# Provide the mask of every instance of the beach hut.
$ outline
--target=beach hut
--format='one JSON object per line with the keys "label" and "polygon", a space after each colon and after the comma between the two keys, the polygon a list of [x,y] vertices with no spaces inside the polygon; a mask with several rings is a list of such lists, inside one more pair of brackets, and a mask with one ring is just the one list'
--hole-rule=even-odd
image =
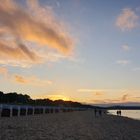
{"label": "beach hut", "polygon": [[13,106],[9,105],[2,104],[1,107],[1,117],[11,117],[12,115],[12,107]]}

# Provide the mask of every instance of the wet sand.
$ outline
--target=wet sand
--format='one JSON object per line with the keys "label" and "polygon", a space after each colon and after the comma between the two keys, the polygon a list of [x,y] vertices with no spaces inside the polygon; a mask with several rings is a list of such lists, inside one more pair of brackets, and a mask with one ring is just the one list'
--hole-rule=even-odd
{"label": "wet sand", "polygon": [[91,111],[79,111],[75,112],[63,113],[55,114],[51,114],[32,116],[22,117],[4,118],[0,118],[0,140],[140,140],[140,121],[131,119],[125,117],[121,117],[117,116],[107,115],[100,117],[94,117],[94,113]]}

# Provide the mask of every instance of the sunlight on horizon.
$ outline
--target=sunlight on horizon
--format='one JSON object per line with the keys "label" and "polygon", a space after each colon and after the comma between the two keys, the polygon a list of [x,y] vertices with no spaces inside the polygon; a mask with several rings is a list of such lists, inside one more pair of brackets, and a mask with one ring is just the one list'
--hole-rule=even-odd
{"label": "sunlight on horizon", "polygon": [[113,1],[109,0],[105,1],[92,0],[88,2],[84,0],[77,1],[73,0],[66,1],[58,0],[31,0],[24,1],[10,0],[4,0],[0,5],[0,90],[4,92],[15,92],[29,95],[33,98],[49,98],[53,100],[61,99],[66,101],[70,100],[93,104],[122,103],[140,103],[140,65],[139,61],[140,57],[140,45],[139,41],[140,27],[140,5],[136,0],[132,1]]}

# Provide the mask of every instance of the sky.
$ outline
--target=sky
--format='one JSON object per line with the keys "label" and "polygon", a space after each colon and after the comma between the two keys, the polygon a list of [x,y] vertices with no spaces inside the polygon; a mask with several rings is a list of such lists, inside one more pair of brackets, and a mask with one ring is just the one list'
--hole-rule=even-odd
{"label": "sky", "polygon": [[30,95],[32,99],[41,98],[49,98],[54,100],[59,99],[76,101],[90,104],[123,103],[140,103],[140,44],[139,40],[140,34],[140,0],[79,0],[22,0],[1,0],[3,1],[0,5],[0,90],[4,92],[15,92]]}

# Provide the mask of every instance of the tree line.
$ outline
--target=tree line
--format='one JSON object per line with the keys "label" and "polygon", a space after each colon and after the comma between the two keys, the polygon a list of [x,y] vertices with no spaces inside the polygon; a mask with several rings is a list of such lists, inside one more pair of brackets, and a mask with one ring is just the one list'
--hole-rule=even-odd
{"label": "tree line", "polygon": [[89,108],[93,107],[90,105],[86,105],[78,102],[68,101],[60,100],[62,99],[56,100],[54,101],[47,98],[48,99],[32,99],[29,95],[25,94],[26,95],[15,93],[17,92],[5,93],[1,91],[0,92],[0,103],[13,104],[29,105],[33,105],[46,106],[57,106],[72,107],[83,107]]}

